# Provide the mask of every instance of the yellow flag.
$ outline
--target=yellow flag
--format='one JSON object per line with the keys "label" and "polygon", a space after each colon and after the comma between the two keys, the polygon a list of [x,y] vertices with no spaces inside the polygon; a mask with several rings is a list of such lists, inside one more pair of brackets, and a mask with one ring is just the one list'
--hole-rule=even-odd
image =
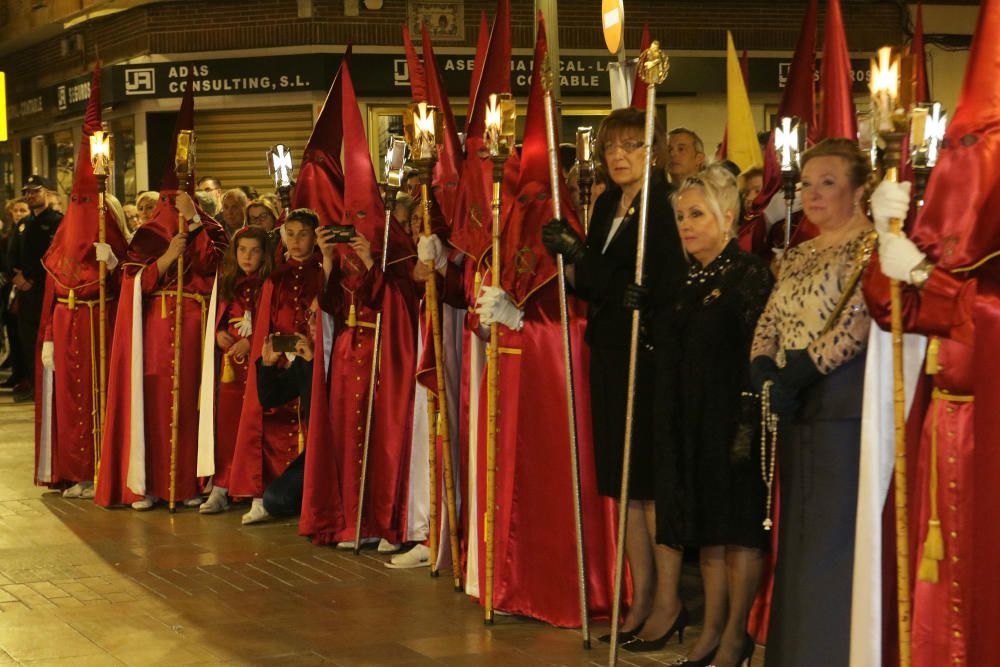
{"label": "yellow flag", "polygon": [[0,70],[0,142],[4,142],[8,139],[7,122],[6,91],[5,86],[5,73]]}
{"label": "yellow flag", "polygon": [[738,165],[744,171],[754,166],[764,166],[747,91],[731,33],[727,31],[727,158]]}

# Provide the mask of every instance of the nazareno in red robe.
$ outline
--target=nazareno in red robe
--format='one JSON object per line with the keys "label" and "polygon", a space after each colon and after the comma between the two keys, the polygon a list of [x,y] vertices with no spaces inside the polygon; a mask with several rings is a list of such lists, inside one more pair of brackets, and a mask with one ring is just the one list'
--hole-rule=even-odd
{"label": "nazareno in red robe", "polygon": [[[275,408],[263,409],[259,403],[256,384],[256,361],[260,356],[264,340],[268,334],[285,335],[300,334],[311,335],[310,327],[316,302],[323,292],[323,270],[319,252],[306,261],[288,259],[272,272],[262,289],[258,321],[255,325],[245,395],[243,401],[228,489],[232,497],[262,497],[264,489],[279,476],[299,454],[305,443],[306,432],[301,420],[298,400]],[[287,359],[279,364],[287,365]]]}
{"label": "nazareno in red robe", "polygon": [[[249,352],[241,362],[227,354],[217,347],[214,334],[210,341],[206,335],[205,345],[211,344],[214,351],[214,363],[220,372],[212,374],[216,381],[214,440],[214,473],[212,479],[214,485],[229,489],[230,470],[232,466],[251,357]],[[235,282],[233,300],[220,302],[216,308],[215,326],[211,331],[216,333],[225,331],[233,338],[234,344],[244,338],[239,332],[239,323],[249,315],[252,324],[258,310],[259,288],[259,275],[255,274],[240,276]]]}
{"label": "nazareno in red robe", "polygon": [[330,335],[326,328],[332,323],[332,345],[328,367],[321,346],[317,345],[306,455],[300,533],[318,544],[354,540],[360,481],[365,421],[374,344],[374,326],[377,308],[382,310],[383,342],[370,445],[361,536],[383,538],[393,543],[402,542],[406,526],[413,401],[415,382],[418,295],[411,277],[415,255],[411,241],[393,218],[389,262],[385,275],[380,270],[378,256],[369,270],[347,246],[338,246],[322,305],[325,315],[316,335]]}
{"label": "nazareno in red robe", "polygon": [[[1000,509],[999,458],[993,445],[1000,436],[1000,413],[995,342],[1000,334],[1000,265],[995,258],[971,274],[935,269],[922,289],[903,287],[904,331],[931,335],[927,360],[907,422],[908,503],[910,570],[912,609],[911,649],[913,665],[921,667],[949,664],[979,664],[971,657],[977,649],[989,649],[1000,617],[979,601],[1000,593],[1000,579],[993,561],[983,558],[987,545],[995,545],[994,530],[996,512]],[[898,644],[895,587],[895,531],[885,530],[883,639],[888,664],[894,661]],[[881,326],[888,329],[890,318],[888,280],[881,274],[876,255],[865,277],[865,292],[869,307]],[[922,581],[917,572],[925,554],[925,542],[931,517],[940,521],[945,557],[937,562],[938,581]],[[936,513],[931,510],[931,494],[936,496]],[[936,484],[931,486],[931,469],[936,473]],[[892,514],[892,503],[887,503],[886,514]],[[894,525],[894,519],[888,516],[886,525]]]}
{"label": "nazareno in red robe", "polygon": [[[139,229],[130,244],[117,311],[109,372],[107,413],[95,503],[106,507],[134,502],[147,495],[168,499],[170,489],[171,425],[173,370],[175,340],[176,262],[161,276],[155,265],[169,243],[151,221]],[[175,498],[180,501],[200,494],[196,471],[198,436],[198,405],[205,321],[214,279],[228,240],[221,226],[201,211],[202,227],[189,241],[184,254],[184,291],[182,320],[179,418]],[[173,199],[176,191],[163,191],[153,218],[176,219]]]}

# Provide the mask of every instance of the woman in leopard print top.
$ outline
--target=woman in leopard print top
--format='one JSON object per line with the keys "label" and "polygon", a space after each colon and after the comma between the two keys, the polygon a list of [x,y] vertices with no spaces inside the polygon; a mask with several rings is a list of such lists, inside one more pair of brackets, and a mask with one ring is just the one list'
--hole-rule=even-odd
{"label": "woman in leopard print top", "polygon": [[769,381],[770,406],[779,419],[778,464],[780,479],[780,533],[770,625],[767,640],[768,665],[846,666],[849,662],[851,590],[864,360],[871,318],[856,280],[867,261],[872,225],[864,212],[863,200],[870,171],[866,157],[852,141],[829,138],[802,155],[802,198],[805,216],[821,230],[819,236],[787,251],[780,262],[777,282],[757,326],[751,351],[753,384],[758,391]]}

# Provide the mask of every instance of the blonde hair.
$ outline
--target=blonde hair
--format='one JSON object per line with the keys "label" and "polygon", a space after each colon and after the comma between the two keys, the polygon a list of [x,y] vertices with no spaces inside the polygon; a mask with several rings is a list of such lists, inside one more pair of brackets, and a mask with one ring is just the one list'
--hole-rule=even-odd
{"label": "blonde hair", "polygon": [[105,193],[105,201],[115,217],[115,221],[126,241],[130,241],[133,233],[129,228],[126,219],[123,207],[117,197],[110,193]]}
{"label": "blonde hair", "polygon": [[[732,173],[720,164],[712,164],[696,174],[685,179],[671,198],[675,213],[680,196],[685,192],[694,189],[699,189],[703,194],[708,207],[717,220],[723,232],[731,237],[735,235],[740,211],[740,196],[736,180]],[[725,212],[732,212],[732,221],[727,228]]]}
{"label": "blonde hair", "polygon": [[[138,196],[135,203],[138,210],[143,202],[150,199],[153,203],[154,209],[159,200],[159,191],[145,191]],[[140,222],[142,217],[140,211]]]}

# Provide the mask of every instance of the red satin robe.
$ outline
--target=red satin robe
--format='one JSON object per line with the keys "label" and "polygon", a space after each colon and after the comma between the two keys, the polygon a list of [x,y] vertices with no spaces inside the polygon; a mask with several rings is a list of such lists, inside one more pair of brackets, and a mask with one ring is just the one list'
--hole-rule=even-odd
{"label": "red satin robe", "polygon": [[[553,280],[534,293],[524,305],[524,327],[519,333],[500,326],[500,344],[494,569],[494,608],[527,616],[561,627],[580,627],[580,616],[572,487],[561,330],[557,286]],[[589,393],[585,388],[590,354],[584,340],[585,319],[581,303],[571,298],[571,340],[573,355],[582,504],[587,568],[588,604],[593,618],[607,617],[611,607],[615,550],[613,502],[598,495],[594,464]],[[478,487],[480,513],[486,506],[485,484],[486,386],[482,390]],[[480,542],[480,594],[485,593],[485,543]]]}
{"label": "red satin robe", "polygon": [[[240,423],[228,488],[230,496],[262,497],[264,489],[279,476],[298,455],[305,442],[305,431],[301,423],[298,400],[278,407],[262,410],[256,398],[256,384],[246,400],[253,403],[244,407],[243,419],[259,420],[262,427],[247,429]],[[310,316],[314,301],[318,299],[323,290],[323,272],[321,259],[318,253],[306,261],[288,259],[268,277],[268,289],[263,291],[261,299],[269,299],[267,309],[260,308],[260,319],[268,322],[258,336],[257,327],[265,325],[255,323],[255,341],[262,345],[264,336],[270,333],[278,335],[310,334]],[[259,345],[249,357],[254,364],[259,356]],[[256,382],[256,369],[251,369],[247,380]],[[280,365],[287,366],[287,360],[281,360]]]}
{"label": "red satin robe", "polygon": [[335,319],[328,377],[324,378],[324,363],[314,363],[314,381],[308,438],[300,532],[318,544],[354,540],[359,495],[364,433],[373,350],[376,309],[382,307],[383,341],[367,472],[361,537],[381,537],[393,543],[402,542],[406,529],[407,503],[416,358],[416,335],[418,296],[412,279],[413,255],[389,264],[386,274],[382,274],[377,263],[368,271],[355,253],[339,247],[324,297],[323,309]]}
{"label": "red satin robe", "polygon": [[[40,432],[44,427],[40,414],[36,428],[36,484],[58,488],[93,479],[94,471],[99,395],[99,286],[94,284],[70,290],[59,284],[49,275],[46,280],[46,291],[40,342],[53,342],[54,366],[50,421],[51,453],[51,475],[46,482],[38,475]],[[120,270],[108,272],[106,283],[106,347],[110,348],[120,280]],[[36,382],[36,395],[42,390],[42,382]],[[42,400],[36,400],[36,410],[41,412]],[[124,256],[124,248],[114,248]],[[70,304],[70,291],[74,297]]]}
{"label": "red satin robe", "polygon": [[[176,263],[161,276],[156,267],[157,257],[141,252],[133,241],[129,254],[133,262],[125,265],[109,373],[108,410],[103,438],[99,480],[95,502],[103,507],[138,501],[142,496],[128,488],[127,474],[130,454],[128,446],[131,426],[130,405],[134,395],[141,394],[144,400],[145,494],[165,499],[170,497],[171,424],[176,302]],[[185,274],[183,283],[179,414],[175,498],[179,501],[197,496],[200,492],[196,471],[198,428],[198,404],[205,322],[212,288],[225,245],[220,228],[212,224],[197,233],[189,243],[184,255]],[[133,334],[132,327],[132,294],[134,289],[142,289],[142,348],[143,377],[141,386],[132,386],[130,375]],[[142,267],[141,281],[134,278]]]}
{"label": "red satin robe", "polygon": [[[215,445],[215,472],[212,483],[223,488],[229,488],[230,471],[234,455],[249,366],[249,352],[241,362],[218,350],[217,355],[223,357],[217,377]],[[251,314],[251,321],[257,310],[259,279],[257,273],[250,275],[242,275],[235,282],[233,300],[219,303],[216,327],[217,332],[225,331],[233,338],[234,344],[242,339],[237,326],[247,312]],[[228,377],[227,368],[232,372],[232,377]]]}
{"label": "red satin robe", "polygon": [[[922,289],[903,287],[904,330],[931,336],[925,368],[907,423],[908,487],[912,598],[911,663],[916,667],[999,664],[1000,640],[996,639],[1000,615],[995,599],[1000,593],[1000,578],[996,566],[996,517],[1000,509],[1000,458],[994,445],[1000,437],[1000,397],[997,393],[996,336],[1000,331],[1000,267],[987,264],[974,278],[937,268]],[[889,327],[890,317],[888,281],[881,273],[876,256],[863,284],[870,310],[884,329]],[[922,581],[916,574],[923,558],[930,519],[935,516],[940,522],[945,557],[938,562],[938,582]],[[887,600],[884,644],[888,649],[887,662],[895,662],[895,598],[891,593]],[[895,589],[895,549],[887,551],[886,591]],[[936,485],[931,484],[931,469],[936,470]]]}

